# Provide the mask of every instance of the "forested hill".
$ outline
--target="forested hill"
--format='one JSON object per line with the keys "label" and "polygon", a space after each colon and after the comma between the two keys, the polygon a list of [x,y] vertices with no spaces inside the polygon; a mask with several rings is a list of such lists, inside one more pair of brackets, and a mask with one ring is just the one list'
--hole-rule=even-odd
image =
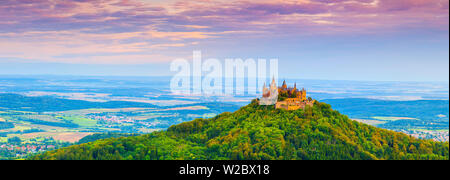
{"label": "forested hill", "polygon": [[329,104],[321,103],[316,103],[314,107],[295,111],[276,110],[271,107],[259,106],[256,100],[250,104],[233,113],[225,113],[210,119],[199,119],[173,126],[166,131],[140,136],[105,139],[48,152],[36,156],[30,159],[104,159],[108,160],[117,159],[159,160],[164,159],[208,159],[219,160],[225,159],[271,160],[286,159],[315,160],[380,159],[449,159],[449,144],[427,140],[419,140],[404,134],[386,130],[363,124],[351,120],[346,116],[332,110]]}

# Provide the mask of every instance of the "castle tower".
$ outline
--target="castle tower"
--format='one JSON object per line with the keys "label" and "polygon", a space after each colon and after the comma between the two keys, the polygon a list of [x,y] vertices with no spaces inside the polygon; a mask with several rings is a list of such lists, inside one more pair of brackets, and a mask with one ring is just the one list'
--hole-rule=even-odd
{"label": "castle tower", "polygon": [[274,76],[270,85],[270,89],[272,89],[274,86],[276,88],[277,87],[276,82]]}
{"label": "castle tower", "polygon": [[287,85],[285,79],[283,82],[282,89],[285,89],[283,90],[287,89]]}
{"label": "castle tower", "polygon": [[270,97],[270,92],[266,85],[266,83],[264,83],[263,90],[263,97]]}
{"label": "castle tower", "polygon": [[264,83],[263,90],[263,96],[260,100],[259,104],[262,105],[274,105],[277,103],[278,97],[278,88],[274,77],[270,85],[270,88],[267,88],[266,83]]}
{"label": "castle tower", "polygon": [[273,78],[272,83],[270,89],[271,95],[276,96],[278,96],[279,92],[278,94],[278,88],[276,83],[275,78]]}
{"label": "castle tower", "polygon": [[302,101],[306,101],[307,100],[306,95],[306,91],[303,87],[302,89],[301,93],[302,91],[301,96],[302,94],[301,99]]}

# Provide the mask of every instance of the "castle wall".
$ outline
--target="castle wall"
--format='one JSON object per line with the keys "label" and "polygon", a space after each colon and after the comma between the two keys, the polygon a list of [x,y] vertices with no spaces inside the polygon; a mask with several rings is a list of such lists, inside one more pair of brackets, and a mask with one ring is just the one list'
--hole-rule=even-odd
{"label": "castle wall", "polygon": [[313,106],[314,102],[315,101],[305,101],[301,102],[297,101],[292,101],[292,99],[288,99],[290,100],[278,102],[275,104],[275,108],[278,109],[284,109],[289,111],[294,110],[303,109],[307,106]]}
{"label": "castle wall", "polygon": [[[283,109],[291,111],[292,110],[304,109],[307,106],[313,106],[314,102],[315,101],[308,101],[306,97],[306,90],[304,89],[300,90],[302,91],[297,90],[296,86],[293,88],[288,88],[285,81],[283,83],[282,87],[276,88],[276,84],[274,79],[270,86],[270,93],[267,88],[263,87],[263,97],[260,102],[260,105],[266,105],[275,104],[275,108],[278,109]],[[295,98],[287,98],[283,101],[279,102],[276,96],[281,93],[288,93],[292,95],[292,94],[297,93],[297,97]]]}

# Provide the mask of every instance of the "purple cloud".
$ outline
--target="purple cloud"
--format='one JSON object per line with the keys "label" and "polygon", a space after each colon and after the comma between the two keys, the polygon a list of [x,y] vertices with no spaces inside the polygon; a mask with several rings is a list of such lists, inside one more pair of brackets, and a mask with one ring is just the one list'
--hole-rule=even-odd
{"label": "purple cloud", "polygon": [[[261,35],[265,36],[302,35],[373,33],[416,31],[444,32],[448,35],[448,0],[313,0],[306,2],[294,2],[274,0],[254,0],[250,1],[234,0],[227,1],[217,0],[181,0],[174,2],[127,0],[67,0],[63,1],[45,0],[1,0],[0,5],[0,40],[6,39],[19,45],[27,45],[31,41],[47,41],[55,50],[59,47],[61,52],[66,54],[91,53],[91,50],[79,49],[72,50],[65,47],[80,47],[84,45],[88,48],[112,52],[128,52],[125,48],[130,48],[130,52],[148,51],[154,48],[177,48],[194,44],[203,39],[240,39]],[[48,51],[49,57],[59,57],[56,51]]]}

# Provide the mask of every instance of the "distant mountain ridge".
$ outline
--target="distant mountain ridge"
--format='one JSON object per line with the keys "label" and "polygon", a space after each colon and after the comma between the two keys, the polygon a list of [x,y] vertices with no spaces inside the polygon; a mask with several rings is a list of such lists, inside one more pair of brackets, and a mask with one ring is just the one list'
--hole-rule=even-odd
{"label": "distant mountain ridge", "polygon": [[425,120],[435,120],[439,114],[445,115],[447,120],[449,115],[449,100],[425,100],[403,101],[381,100],[374,99],[354,98],[347,98],[343,99],[326,99],[321,101],[332,105],[336,109],[345,114],[351,116],[355,116],[355,118],[369,118],[372,116],[395,116],[412,117],[419,118]]}
{"label": "distant mountain ridge", "polygon": [[60,111],[75,110],[93,108],[116,108],[135,107],[150,108],[159,106],[146,103],[131,102],[121,101],[97,102],[93,102],[80,100],[73,100],[58,98],[50,96],[41,96],[33,97],[16,94],[0,94],[0,107],[6,108],[12,110],[23,110],[36,112],[55,111]]}
{"label": "distant mountain ridge", "polygon": [[259,106],[257,100],[233,113],[225,113],[209,119],[199,119],[172,126],[166,131],[152,133],[147,135],[139,136],[105,139],[48,152],[36,156],[29,159],[72,160],[87,159],[107,160],[124,159],[147,160],[194,159],[219,160],[311,160],[366,160],[389,159],[395,160],[406,159],[432,159],[449,160],[449,144],[427,140],[420,140],[404,134],[378,128],[354,121],[336,111],[332,110],[330,105],[323,103],[317,103],[312,107],[308,107],[304,110],[288,111],[275,109],[271,106]]}
{"label": "distant mountain ridge", "polygon": [[[380,122],[383,122],[376,127],[401,131],[402,130],[419,129],[448,131],[449,125],[449,100],[426,100],[404,101],[394,101],[370,99],[327,99],[322,101],[333,106],[333,108],[354,119],[373,120]],[[394,120],[382,121],[378,120],[383,119],[392,119]]]}
{"label": "distant mountain ridge", "polygon": [[221,108],[227,111],[232,111],[237,110],[239,106],[230,104],[222,103],[219,104],[215,103],[197,103],[181,105],[169,106],[160,106],[152,104],[147,103],[124,101],[93,102],[89,101],[77,100],[73,100],[53,97],[51,96],[26,96],[18,94],[6,93],[0,93],[0,107],[19,111],[23,110],[27,111],[38,112],[64,111],[73,110],[87,109],[94,108],[158,108],[165,109],[181,107],[192,106],[205,106],[218,112],[222,112]]}

